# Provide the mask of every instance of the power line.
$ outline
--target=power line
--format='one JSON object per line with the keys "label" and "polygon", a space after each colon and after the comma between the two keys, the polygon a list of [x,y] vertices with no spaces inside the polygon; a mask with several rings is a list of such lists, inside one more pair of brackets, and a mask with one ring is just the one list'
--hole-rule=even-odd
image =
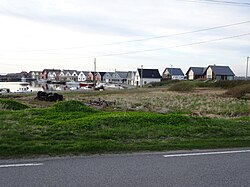
{"label": "power line", "polygon": [[241,2],[229,1],[215,0],[198,0],[201,1],[207,2],[222,3],[232,5],[239,5],[246,6],[250,6],[250,3],[245,2]]}
{"label": "power line", "polygon": [[212,0],[175,0],[178,1],[182,1],[191,2],[198,3],[213,4],[222,5],[235,6],[246,7],[250,7],[250,3],[242,2],[243,3],[232,1],[228,1]]}
{"label": "power line", "polygon": [[208,43],[219,41],[235,38],[237,38],[245,36],[250,35],[250,33],[248,33],[244,34],[238,35],[227,37],[214,39],[212,40],[203,41],[190,43],[189,44],[177,45],[179,46],[166,47],[150,49],[146,50],[136,51],[127,52],[123,53],[109,54],[97,56],[98,57],[114,56],[118,56],[123,55],[139,53],[155,51],[166,49],[178,48],[183,47],[191,46],[195,45],[199,45],[203,44]]}
{"label": "power line", "polygon": [[156,39],[160,39],[165,38],[178,36],[190,34],[196,33],[213,30],[230,27],[239,25],[246,24],[250,23],[250,21],[245,21],[241,22],[229,24],[218,26],[202,29],[194,30],[192,31],[182,32],[174,34],[165,35],[150,37],[138,39],[124,41],[111,43],[101,44],[85,46],[76,47],[62,48],[47,49],[29,50],[19,50],[14,52],[23,52],[46,51],[63,50],[80,49],[88,48],[92,47],[96,47],[107,46],[123,44],[128,43],[138,42],[150,40]]}
{"label": "power line", "polygon": [[[244,34],[236,35],[227,37],[214,39],[210,40],[203,41],[190,43],[174,46],[169,47],[165,47],[149,49],[136,51],[132,51],[120,53],[113,53],[101,55],[91,56],[74,57],[70,58],[61,58],[64,60],[80,59],[87,58],[98,58],[102,57],[119,56],[133,54],[148,52],[157,51],[166,49],[170,49],[184,47],[196,45],[200,45],[202,44],[215,42],[220,41],[236,38],[237,38],[250,35],[250,33],[246,33]],[[40,59],[31,59],[34,60],[42,60]],[[56,60],[58,60],[57,58]]]}

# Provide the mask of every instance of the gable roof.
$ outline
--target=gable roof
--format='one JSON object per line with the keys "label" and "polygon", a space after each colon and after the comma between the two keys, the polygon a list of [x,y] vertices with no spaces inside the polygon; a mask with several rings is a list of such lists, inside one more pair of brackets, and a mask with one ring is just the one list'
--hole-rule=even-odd
{"label": "gable roof", "polygon": [[186,76],[191,69],[193,71],[195,75],[203,75],[206,69],[205,67],[190,67],[186,74]]}
{"label": "gable roof", "polygon": [[[158,69],[142,69],[138,68],[137,70],[138,70],[140,78],[142,77],[143,78],[151,78],[160,79],[162,78],[160,74]],[[142,75],[141,77],[141,73],[142,71]]]}
{"label": "gable roof", "polygon": [[210,67],[216,76],[217,75],[224,75],[231,76],[235,76],[235,75],[232,71],[229,66],[220,66],[210,65],[206,70]]}
{"label": "gable roof", "polygon": [[120,78],[124,79],[128,78],[127,77],[128,72],[122,71],[116,71],[116,72],[119,76]]}
{"label": "gable roof", "polygon": [[165,72],[167,69],[169,73],[173,75],[180,75],[184,76],[184,74],[180,68],[167,68],[163,71]]}

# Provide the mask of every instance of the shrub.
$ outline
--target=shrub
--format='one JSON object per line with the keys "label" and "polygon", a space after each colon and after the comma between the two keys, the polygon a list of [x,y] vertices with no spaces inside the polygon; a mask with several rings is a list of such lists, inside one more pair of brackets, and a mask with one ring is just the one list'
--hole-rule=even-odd
{"label": "shrub", "polygon": [[250,81],[242,80],[222,80],[214,82],[214,87],[218,87],[226,89],[231,88],[242,85],[250,84]]}
{"label": "shrub", "polygon": [[236,98],[243,98],[247,95],[245,94],[250,94],[250,84],[246,84],[238,86],[237,86],[230,89],[226,92],[226,95],[229,95]]}
{"label": "shrub", "polygon": [[[157,87],[166,86],[179,82],[179,80],[165,80],[167,81],[156,82],[152,82],[147,85],[144,86],[146,87]],[[151,86],[148,86],[149,85]]]}
{"label": "shrub", "polygon": [[169,90],[172,91],[182,91],[186,92],[188,91],[192,91],[195,86],[196,85],[192,82],[188,81],[181,81],[183,82],[179,82],[170,86]]}
{"label": "shrub", "polygon": [[0,105],[1,105],[0,109],[9,110],[21,110],[29,108],[29,106],[23,104],[13,100],[1,99],[0,101]]}
{"label": "shrub", "polygon": [[73,101],[66,101],[60,102],[54,105],[54,106],[56,110],[56,111],[67,112],[95,112],[95,110],[87,106],[83,103],[79,101],[71,100]]}

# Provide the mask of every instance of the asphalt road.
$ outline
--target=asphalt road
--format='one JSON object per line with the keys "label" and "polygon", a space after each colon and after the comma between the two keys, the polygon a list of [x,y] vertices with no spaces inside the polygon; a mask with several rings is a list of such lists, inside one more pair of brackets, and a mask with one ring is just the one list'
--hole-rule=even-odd
{"label": "asphalt road", "polygon": [[[10,160],[0,160],[0,187],[9,187],[19,186],[23,187],[50,186],[56,187],[57,186],[105,186],[109,187],[116,186],[120,187],[125,186],[141,186],[145,186],[194,187],[250,187],[250,150],[244,149],[235,150],[211,150],[207,151],[177,152],[128,154],[118,155],[100,155],[81,157],[50,158]],[[196,154],[198,152],[203,154]]]}

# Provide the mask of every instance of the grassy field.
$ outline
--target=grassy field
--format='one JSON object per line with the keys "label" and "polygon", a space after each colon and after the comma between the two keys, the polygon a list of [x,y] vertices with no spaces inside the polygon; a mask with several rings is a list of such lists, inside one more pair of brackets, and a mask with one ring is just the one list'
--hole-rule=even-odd
{"label": "grassy field", "polygon": [[[249,100],[245,99],[240,99],[226,95],[227,89],[204,87],[196,87],[191,91],[183,91],[179,92],[173,91],[169,91],[169,86],[156,87],[125,90],[120,90],[97,92],[64,92],[63,94],[66,101],[55,103],[35,100],[35,94],[23,95],[13,95],[3,96],[0,100],[0,157],[4,158],[9,157],[34,156],[45,155],[71,155],[113,152],[111,153],[142,151],[156,151],[186,149],[223,148],[230,147],[250,147],[250,115]],[[84,106],[91,100],[100,100],[112,101],[116,104],[100,109]]]}

